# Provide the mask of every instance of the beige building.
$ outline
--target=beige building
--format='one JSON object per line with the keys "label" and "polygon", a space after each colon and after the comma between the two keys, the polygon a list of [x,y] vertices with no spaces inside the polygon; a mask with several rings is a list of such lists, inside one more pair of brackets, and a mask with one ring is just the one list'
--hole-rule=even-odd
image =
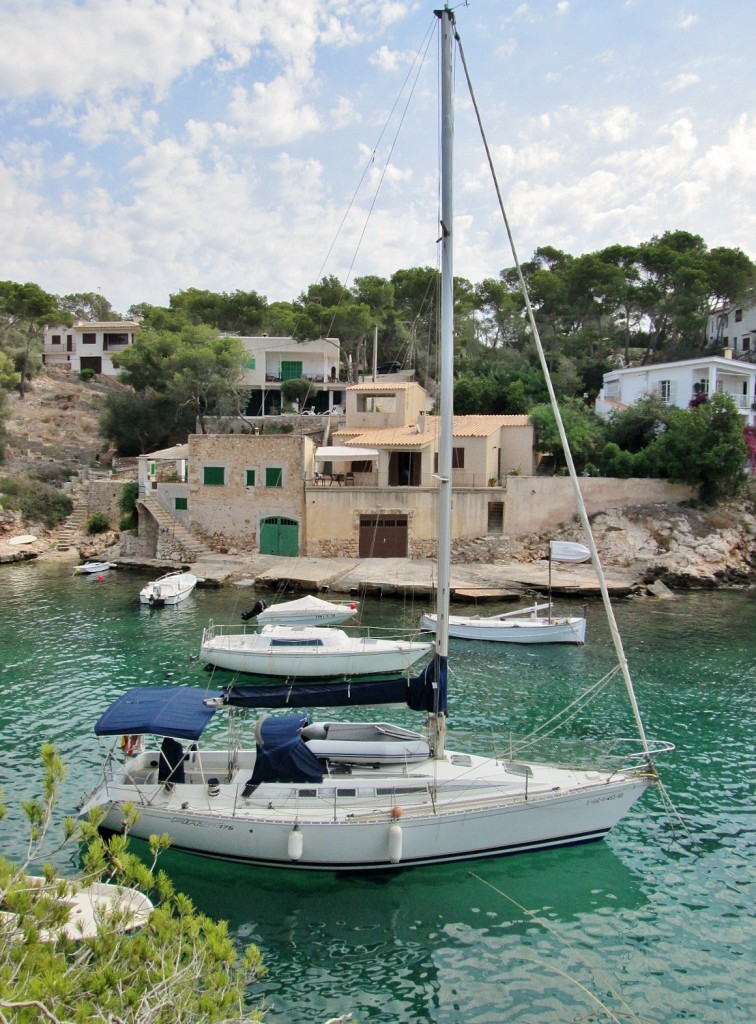
{"label": "beige building", "polygon": [[[414,382],[356,384],[346,389],[346,411],[341,427],[317,446],[311,433],[295,429],[290,434],[248,433],[191,435],[188,444],[140,458],[140,495],[143,499],[140,532],[152,549],[160,546],[157,505],[211,547],[221,550],[245,550],[270,554],[361,557],[425,557],[435,555],[439,419],[426,412],[429,396]],[[526,416],[455,416],[453,433],[454,539],[469,538],[504,531],[505,481],[511,475],[533,473],[533,430]],[[300,424],[313,422],[303,416]]]}

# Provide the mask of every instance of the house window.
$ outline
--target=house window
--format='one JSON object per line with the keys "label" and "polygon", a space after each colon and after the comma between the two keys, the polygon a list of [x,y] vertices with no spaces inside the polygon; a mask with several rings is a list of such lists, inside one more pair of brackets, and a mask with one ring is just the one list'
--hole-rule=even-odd
{"label": "house window", "polygon": [[55,345],[56,344],[61,344],[61,335],[52,335],[51,339],[51,343]]}
{"label": "house window", "polygon": [[188,497],[175,497],[175,511],[188,511]]}
{"label": "house window", "polygon": [[300,379],[302,376],[302,361],[290,361],[282,360],[280,367],[280,376],[282,381],[296,379]]}
{"label": "house window", "polygon": [[742,340],[742,352],[750,351],[751,347],[751,341],[750,336],[744,336]]}
{"label": "house window", "polygon": [[283,472],[280,467],[266,467],[265,482],[265,487],[283,487],[283,482],[282,480]]}
{"label": "house window", "polygon": [[743,317],[743,312],[742,308],[735,310],[735,322],[741,322]]}
{"label": "house window", "polygon": [[657,395],[665,402],[671,402],[673,399],[673,382],[670,380],[660,380],[656,386]]}
{"label": "house window", "polygon": [[694,384],[694,393],[702,393],[708,395],[709,389],[709,382],[708,378],[702,378]]}
{"label": "house window", "polygon": [[[465,457],[464,459],[465,448],[453,447],[452,450],[452,469],[463,469],[465,464]],[[438,454],[437,451],[434,455],[434,472],[438,474]]]}
{"label": "house window", "polygon": [[245,469],[245,487],[254,487],[256,482],[256,469]]}
{"label": "house window", "polygon": [[225,467],[221,466],[205,466],[203,470],[203,484],[206,486],[225,486]]}
{"label": "house window", "polygon": [[96,344],[96,334],[93,332],[82,333],[82,344]]}

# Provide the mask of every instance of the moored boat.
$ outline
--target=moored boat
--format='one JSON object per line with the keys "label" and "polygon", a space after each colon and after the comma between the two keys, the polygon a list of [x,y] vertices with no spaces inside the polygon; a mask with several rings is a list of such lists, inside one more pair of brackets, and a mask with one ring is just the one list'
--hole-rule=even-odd
{"label": "moored boat", "polygon": [[433,648],[430,642],[365,636],[350,636],[342,630],[334,627],[266,625],[257,633],[240,626],[215,625],[211,623],[203,632],[199,656],[200,662],[220,668],[254,675],[301,679],[353,678],[369,675],[404,673]]}
{"label": "moored boat", "polygon": [[314,595],[306,595],[300,598],[268,605],[264,600],[259,600],[249,611],[242,614],[241,618],[245,621],[254,618],[259,626],[269,625],[326,626],[339,625],[354,619],[358,613],[358,604],[354,601],[337,603],[324,600]]}
{"label": "moored boat", "polygon": [[100,574],[116,568],[116,564],[108,561],[99,561],[91,560],[74,567],[74,574],[85,575]]}
{"label": "moored boat", "polygon": [[157,607],[177,604],[184,600],[191,594],[198,582],[198,578],[191,573],[178,571],[163,575],[156,580],[149,583],[139,591],[139,599],[141,604]]}

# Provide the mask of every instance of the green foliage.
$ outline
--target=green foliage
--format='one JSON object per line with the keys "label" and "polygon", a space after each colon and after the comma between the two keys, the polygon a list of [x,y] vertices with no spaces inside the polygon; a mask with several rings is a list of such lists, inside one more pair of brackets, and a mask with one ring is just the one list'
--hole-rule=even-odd
{"label": "green foliage", "polygon": [[110,523],[109,518],[105,512],[94,512],[88,519],[86,529],[88,534],[98,534],[106,532],[110,529]]}
{"label": "green foliage", "polygon": [[713,502],[720,498],[736,494],[745,483],[744,466],[748,451],[738,410],[731,396],[717,392],[706,402],[692,409],[675,410],[670,417],[667,429],[656,438],[644,453],[653,474],[698,487],[701,501]]}
{"label": "green foliage", "polygon": [[70,515],[73,509],[73,503],[70,497],[59,490],[31,478],[6,478],[0,478],[0,505],[5,508],[19,511],[26,521],[43,523],[48,528],[52,529]]}
{"label": "green foliage", "polygon": [[138,515],[136,505],[139,494],[139,485],[137,481],[127,481],[122,488],[118,504],[119,511],[123,514],[118,524],[121,531],[136,530],[138,527]]}
{"label": "green foliage", "polygon": [[20,381],[21,377],[20,373],[16,370],[14,361],[9,354],[0,350],[0,388],[7,390],[17,387]]}
{"label": "green foliage", "polygon": [[195,418],[192,410],[186,407],[178,407],[174,401],[164,394],[158,394],[148,391],[136,393],[129,391],[114,390],[107,393],[99,426],[101,437],[112,443],[121,457],[131,457],[184,442],[195,426]]}
{"label": "green foliage", "polygon": [[12,916],[0,917],[0,1019],[22,1022],[53,1021],[92,1022],[110,1020],[138,1020],[146,1024],[209,1024],[231,1018],[261,1019],[261,1013],[245,1005],[245,987],[265,973],[260,953],[255,945],[238,952],[224,922],[216,922],[197,911],[188,897],[175,891],[166,873],[157,869],[158,858],[168,845],[167,837],[153,836],[150,841],[151,865],[130,852],[127,833],[104,840],[97,830],[99,815],[78,826],[70,819],[63,820],[64,844],[78,842],[85,883],[101,881],[137,889],[149,897],[155,908],[146,924],[134,933],[123,932],[123,911],[101,919],[96,937],[76,941],[54,931],[67,921],[69,911],[63,900],[77,880],[58,880],[51,864],[44,867],[45,886],[28,886],[27,868],[40,857],[66,770],[53,746],[46,743],[41,752],[44,772],[41,797],[22,804],[30,829],[29,853],[24,863],[17,866],[0,857],[0,906]]}
{"label": "green foliage", "polygon": [[218,335],[217,330],[204,326],[185,325],[177,331],[148,329],[140,331],[133,345],[113,358],[114,364],[122,370],[121,380],[139,393],[149,393],[165,396],[174,409],[174,419],[178,419],[180,409],[188,410],[199,420],[200,428],[204,433],[204,416],[209,413],[224,414],[238,410],[238,390],[245,358],[243,346],[238,338]]}
{"label": "green foliage", "polygon": [[[572,401],[559,405],[560,412],[575,466],[578,472],[582,471],[588,462],[595,461],[597,452],[603,443],[603,424],[586,406],[579,402]],[[531,408],[529,415],[535,431],[538,449],[553,454],[555,468],[558,470],[566,465],[566,461],[554,414],[550,405],[543,404]]]}
{"label": "green foliage", "polygon": [[651,444],[657,436],[665,430],[671,418],[673,408],[656,395],[650,395],[641,399],[625,410],[613,412],[607,422],[606,432],[608,440],[616,443],[618,447],[634,453],[639,451]]}
{"label": "green foliage", "polygon": [[302,378],[286,380],[282,383],[281,390],[283,397],[289,402],[297,402],[300,409],[304,409],[306,403],[316,389],[312,382]]}
{"label": "green foliage", "polygon": [[84,368],[79,373],[79,377],[85,384],[91,381],[95,375],[95,371],[90,368]]}
{"label": "green foliage", "polygon": [[57,298],[47,293],[34,283],[21,284],[9,281],[0,281],[0,327],[4,336],[8,336],[16,342],[16,369],[20,372],[19,391],[23,398],[27,378],[31,376],[32,369],[41,365],[40,351],[42,346],[45,323],[59,321],[65,314],[59,309]]}

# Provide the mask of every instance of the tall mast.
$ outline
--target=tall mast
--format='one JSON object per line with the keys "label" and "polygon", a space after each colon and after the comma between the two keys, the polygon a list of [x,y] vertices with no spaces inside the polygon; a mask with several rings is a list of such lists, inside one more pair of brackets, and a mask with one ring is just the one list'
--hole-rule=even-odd
{"label": "tall mast", "polygon": [[[436,647],[437,677],[440,686],[446,687],[449,626],[452,492],[453,391],[453,142],[454,120],[452,74],[453,13],[447,7],[434,13],[441,19],[441,212],[440,239],[441,245],[440,348],[440,425],[438,467],[438,542]],[[436,759],[444,756],[445,715],[437,711],[433,724],[433,750]]]}

